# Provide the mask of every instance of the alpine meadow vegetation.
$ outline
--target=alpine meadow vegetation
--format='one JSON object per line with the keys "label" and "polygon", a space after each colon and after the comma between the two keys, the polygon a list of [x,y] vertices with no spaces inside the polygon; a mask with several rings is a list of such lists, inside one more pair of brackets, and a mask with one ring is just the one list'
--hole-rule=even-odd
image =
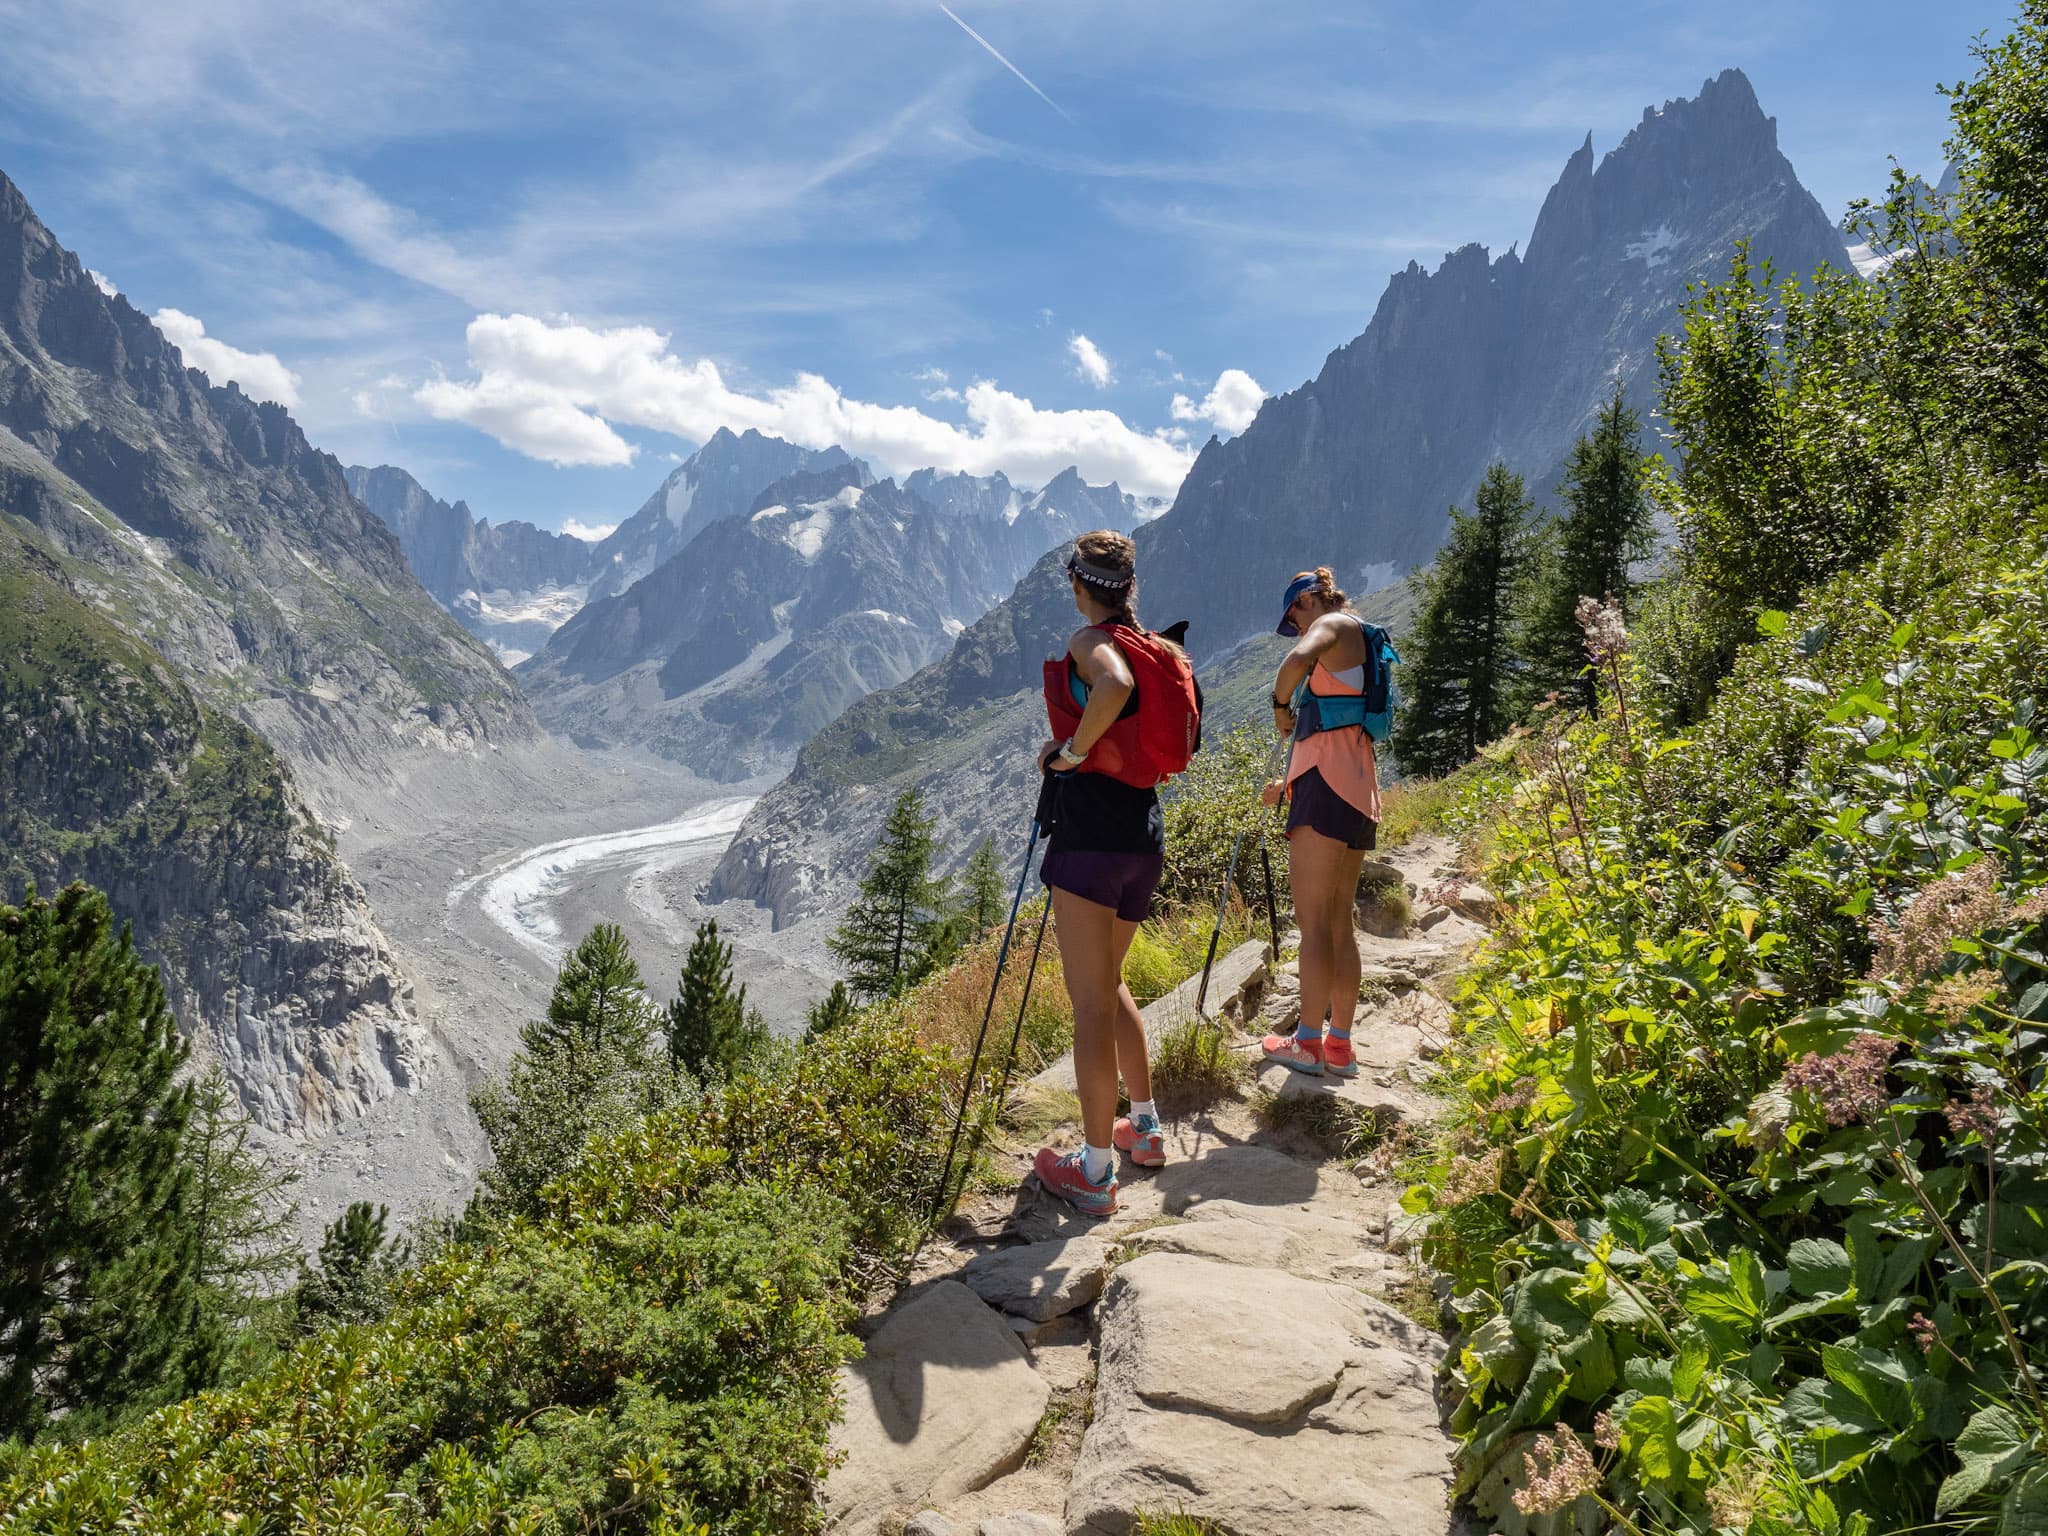
{"label": "alpine meadow vegetation", "polygon": [[2037,1533],[2048,1529],[2048,561],[2048,478],[2041,455],[2048,317],[2038,234],[2048,214],[2048,6],[2034,0],[2009,39],[1980,45],[1978,75],[1950,93],[1961,191],[1941,202],[1901,176],[1864,231],[1892,259],[1867,281],[1828,273],[1794,285],[1738,255],[1727,281],[1696,294],[1664,355],[1664,405],[1677,450],[1648,483],[1678,533],[1673,560],[1632,624],[1597,592],[1579,604],[1598,713],[1547,712],[1501,748],[1516,767],[1512,789],[1471,801],[1506,917],[1462,986],[1440,1139],[1412,1167],[1410,1239],[1448,1280],[1456,1494],[1500,1532]]}

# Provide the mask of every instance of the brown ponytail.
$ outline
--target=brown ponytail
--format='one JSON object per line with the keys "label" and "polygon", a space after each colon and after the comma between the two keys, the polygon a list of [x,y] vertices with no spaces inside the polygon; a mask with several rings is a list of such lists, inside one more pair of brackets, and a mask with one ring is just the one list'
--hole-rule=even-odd
{"label": "brown ponytail", "polygon": [[1082,534],[1076,539],[1069,573],[1082,582],[1097,599],[1112,608],[1110,621],[1137,628],[1136,607],[1135,544],[1128,536],[1112,530],[1098,530]]}

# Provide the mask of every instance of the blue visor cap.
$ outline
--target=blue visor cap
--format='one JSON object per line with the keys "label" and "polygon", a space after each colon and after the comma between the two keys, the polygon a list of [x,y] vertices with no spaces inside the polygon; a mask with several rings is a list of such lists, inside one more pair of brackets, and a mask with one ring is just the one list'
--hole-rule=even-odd
{"label": "blue visor cap", "polygon": [[1283,616],[1276,628],[1276,633],[1288,637],[1298,637],[1299,628],[1288,618],[1288,614],[1300,596],[1316,587],[1317,579],[1312,575],[1304,575],[1294,579],[1287,588],[1283,600]]}

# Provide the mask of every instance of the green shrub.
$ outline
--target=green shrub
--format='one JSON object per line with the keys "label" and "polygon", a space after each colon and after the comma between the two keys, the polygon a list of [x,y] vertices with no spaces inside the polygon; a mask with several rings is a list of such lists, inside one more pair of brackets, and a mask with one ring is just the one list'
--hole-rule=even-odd
{"label": "green shrub", "polygon": [[[1135,1000],[1141,1007],[1166,994],[1203,968],[1217,915],[1214,906],[1159,910],[1138,929],[1126,958],[1123,974]],[[1240,901],[1233,899],[1225,907],[1215,953],[1223,956],[1247,939],[1264,934],[1262,916],[1255,934],[1253,916]]]}
{"label": "green shrub", "polygon": [[1259,845],[1263,834],[1275,886],[1275,898],[1283,917],[1289,908],[1287,846],[1277,811],[1259,803],[1260,784],[1277,777],[1284,759],[1268,728],[1244,724],[1205,746],[1161,797],[1166,839],[1165,867],[1158,895],[1162,907],[1214,910],[1234,848],[1239,852],[1231,887],[1252,912],[1265,912],[1267,896]]}
{"label": "green shrub", "polygon": [[1766,627],[1705,719],[1684,740],[1662,738],[1629,696],[1611,691],[1607,721],[1550,737],[1500,830],[1492,877],[1512,917],[1461,998],[1452,1126],[1409,1200],[1429,1262],[1452,1275],[1461,1327],[1458,1490],[1498,1485],[1528,1451],[1530,1434],[1562,1422],[1599,1449],[1602,1494],[1645,1528],[1680,1528],[1753,1495],[1763,1531],[1893,1529],[2048,1492],[1979,1447],[2048,1435],[2048,1037],[2048,755],[2033,696],[2048,673],[2048,524],[1997,524],[1973,539],[1930,515],[1928,529]]}
{"label": "green shrub", "polygon": [[863,1015],[706,1096],[591,1142],[541,1194],[536,1215],[476,1227],[400,1285],[392,1314],[372,1326],[327,1329],[234,1388],[193,1398],[102,1440],[0,1452],[0,1530],[5,1536],[132,1529],[182,1536],[238,1530],[353,1530],[373,1536],[454,1536],[475,1531],[576,1532],[796,1531],[814,1526],[838,1365],[856,1349],[845,1330],[863,1282],[921,1223],[950,1102],[940,1060],[903,1027]]}
{"label": "green shrub", "polygon": [[824,1434],[837,1409],[832,1372],[853,1351],[835,1284],[848,1241],[833,1203],[815,1194],[744,1187],[714,1190],[660,1222],[582,1220],[554,1230],[519,1224],[488,1246],[458,1250],[413,1280],[407,1302],[383,1325],[325,1332],[237,1390],[191,1398],[104,1442],[10,1454],[0,1465],[0,1531],[48,1533],[139,1529],[170,1536],[238,1530],[347,1530],[379,1536],[416,1532],[683,1532],[702,1522],[733,1532],[788,1531],[815,1523],[810,1484],[824,1469]]}

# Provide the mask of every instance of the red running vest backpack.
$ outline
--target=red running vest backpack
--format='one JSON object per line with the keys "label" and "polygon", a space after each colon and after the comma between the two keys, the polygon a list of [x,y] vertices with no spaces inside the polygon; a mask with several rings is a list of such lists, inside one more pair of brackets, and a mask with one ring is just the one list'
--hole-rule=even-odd
{"label": "red running vest backpack", "polygon": [[[1134,787],[1153,788],[1186,768],[1200,744],[1202,696],[1186,654],[1160,636],[1118,623],[1097,626],[1110,635],[1134,675],[1137,711],[1118,720],[1096,741],[1078,772],[1100,772]],[[1051,733],[1056,740],[1067,741],[1078,727],[1084,710],[1076,700],[1075,675],[1070,654],[1044,662],[1044,688]]]}

